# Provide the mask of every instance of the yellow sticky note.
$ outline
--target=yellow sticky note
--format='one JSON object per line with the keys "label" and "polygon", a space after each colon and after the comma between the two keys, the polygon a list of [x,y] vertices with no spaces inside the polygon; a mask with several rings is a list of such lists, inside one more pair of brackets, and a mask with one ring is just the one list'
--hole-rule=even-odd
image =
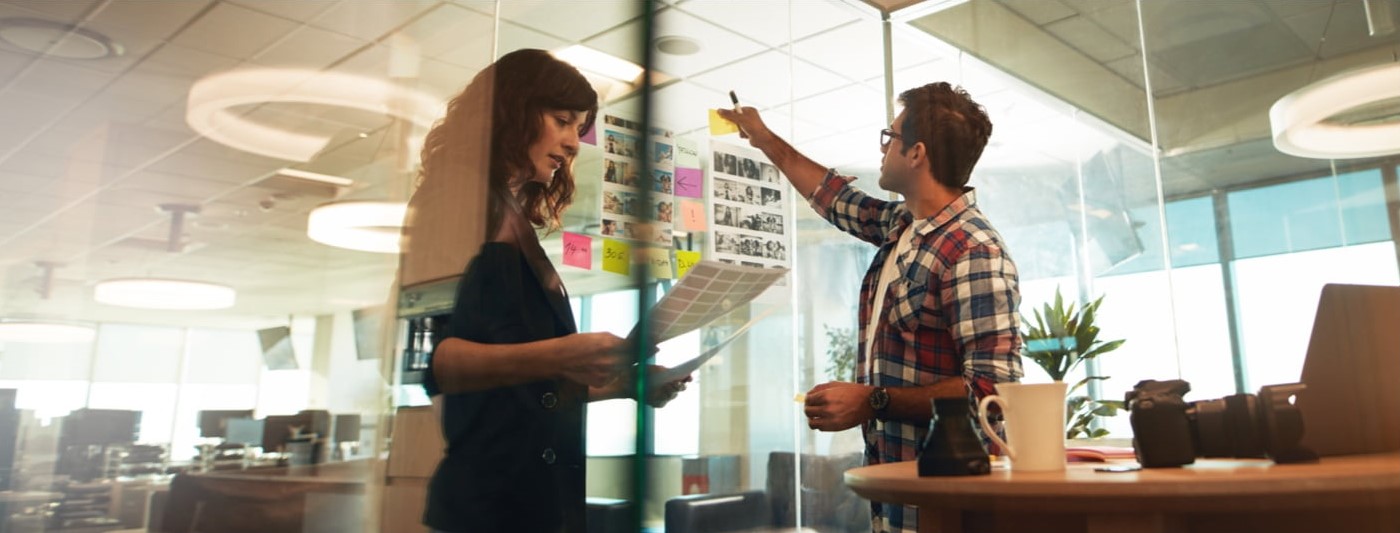
{"label": "yellow sticky note", "polygon": [[683,278],[692,267],[701,260],[701,253],[697,251],[676,250],[676,256],[677,274],[678,278]]}
{"label": "yellow sticky note", "polygon": [[709,109],[709,131],[711,135],[716,136],[740,132],[737,125],[722,118],[715,109]]}
{"label": "yellow sticky note", "polygon": [[625,242],[609,239],[603,239],[603,270],[624,275],[630,275],[630,266],[631,248],[629,244]]}
{"label": "yellow sticky note", "polygon": [[658,279],[671,279],[672,273],[670,253],[670,249],[656,248],[648,248],[647,259],[652,277]]}

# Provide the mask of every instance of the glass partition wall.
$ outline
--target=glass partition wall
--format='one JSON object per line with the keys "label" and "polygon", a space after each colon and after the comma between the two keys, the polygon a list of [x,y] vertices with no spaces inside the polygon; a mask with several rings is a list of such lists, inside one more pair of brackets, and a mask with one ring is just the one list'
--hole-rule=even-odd
{"label": "glass partition wall", "polygon": [[[7,525],[55,531],[91,526],[212,528],[229,516],[260,516],[277,504],[214,498],[219,478],[316,464],[346,490],[310,489],[292,504],[307,514],[334,507],[342,530],[409,531],[419,528],[427,482],[443,444],[421,380],[455,295],[456,273],[428,274],[403,265],[395,246],[366,251],[377,239],[395,242],[405,204],[419,186],[419,150],[443,105],[494,59],[522,48],[546,49],[580,67],[600,97],[600,117],[573,164],[577,190],[558,231],[540,233],[542,246],[562,277],[579,330],[629,336],[640,322],[659,329],[651,308],[700,260],[788,275],[749,303],[725,303],[722,317],[660,344],[652,363],[673,367],[716,347],[680,395],[659,410],[623,398],[589,404],[585,430],[589,519],[626,531],[692,531],[709,508],[741,527],[802,527],[824,532],[869,531],[869,505],[844,488],[841,473],[863,462],[860,430],[830,433],[809,430],[798,397],[820,383],[854,380],[859,286],[877,249],[833,229],[737,134],[711,132],[709,109],[731,107],[729,90],[800,151],[879,196],[880,130],[892,121],[898,92],[938,80],[959,84],[988,109],[995,132],[969,184],[1019,266],[1024,328],[1057,296],[1079,308],[1098,300],[1099,340],[1125,342],[1064,378],[1072,383],[1093,375],[1074,395],[1111,402],[1140,379],[1188,379],[1198,400],[1297,379],[1321,284],[1400,284],[1396,149],[1357,156],[1277,147],[1270,109],[1292,92],[1357,69],[1394,65],[1400,37],[1360,2],[985,0],[910,3],[873,1],[451,2],[263,1],[119,2],[0,2],[0,283],[0,419],[0,480],[11,490],[51,494],[42,506],[8,510]],[[221,301],[173,311],[171,300],[120,303],[119,280],[174,279],[214,285],[176,288],[167,299],[206,290]],[[1334,113],[1327,124],[1361,127],[1393,124],[1393,101],[1361,102]],[[1093,417],[1077,436],[1131,437],[1126,415]],[[196,520],[178,511],[140,512],[165,499],[165,510],[202,502],[215,513]],[[1051,377],[1026,358],[1026,382]],[[329,220],[348,241],[312,228]],[[96,510],[115,500],[137,511]]]}

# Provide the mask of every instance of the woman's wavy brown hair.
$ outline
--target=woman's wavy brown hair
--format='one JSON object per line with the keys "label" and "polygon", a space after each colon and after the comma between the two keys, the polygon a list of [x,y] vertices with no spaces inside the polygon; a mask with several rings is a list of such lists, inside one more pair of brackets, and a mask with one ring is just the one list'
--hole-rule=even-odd
{"label": "woman's wavy brown hair", "polygon": [[[472,167],[471,153],[490,153],[489,176],[488,228],[493,228],[501,219],[504,200],[509,198],[511,180],[528,177],[536,169],[529,158],[529,147],[541,133],[545,110],[555,109],[587,112],[578,132],[581,136],[592,128],[598,109],[598,96],[587,80],[577,69],[542,50],[522,49],[505,55],[476,75],[463,92],[448,103],[446,116],[427,135],[422,153],[421,180],[469,179],[458,174]],[[526,219],[536,226],[556,229],[560,226],[562,213],[571,203],[575,187],[571,161],[556,172],[549,186],[527,180],[517,196]],[[490,151],[468,149],[463,143],[483,142],[478,132],[486,132],[479,121],[489,119]]]}

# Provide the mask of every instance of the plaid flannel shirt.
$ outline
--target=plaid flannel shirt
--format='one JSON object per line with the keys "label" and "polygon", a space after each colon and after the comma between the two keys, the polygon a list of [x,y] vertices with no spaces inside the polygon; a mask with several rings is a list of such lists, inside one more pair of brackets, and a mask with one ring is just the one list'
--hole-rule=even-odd
{"label": "plaid flannel shirt", "polygon": [[[862,284],[859,315],[860,347],[856,376],[858,383],[889,387],[924,386],[946,378],[965,377],[969,385],[969,402],[994,393],[994,383],[1017,381],[1022,375],[1018,274],[1002,240],[976,206],[974,192],[971,188],[931,218],[916,221],[904,202],[879,200],[849,185],[853,178],[838,176],[833,169],[810,198],[811,206],[830,223],[855,237],[880,247]],[[874,421],[864,425],[867,464],[875,464],[914,460],[927,430],[926,422]],[[892,281],[878,315],[885,318],[872,324],[872,308],[881,271],[906,227],[915,233],[910,251],[895,259],[899,276]],[[874,532],[918,530],[914,508],[872,503]],[[872,349],[874,374],[870,376],[865,343],[868,327],[876,327]]]}

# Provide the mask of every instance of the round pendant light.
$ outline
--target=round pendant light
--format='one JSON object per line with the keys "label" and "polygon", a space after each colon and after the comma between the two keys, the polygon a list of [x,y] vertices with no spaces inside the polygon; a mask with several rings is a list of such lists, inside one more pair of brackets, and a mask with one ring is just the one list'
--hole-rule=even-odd
{"label": "round pendant light", "polygon": [[318,242],[332,246],[355,250],[380,253],[398,253],[400,234],[408,204],[401,202],[374,201],[342,201],[320,205],[308,215],[307,236]]}
{"label": "round pendant light", "polygon": [[117,306],[146,309],[171,310],[211,310],[232,307],[236,300],[236,291],[230,287],[218,284],[186,280],[151,278],[124,278],[102,281],[95,286],[94,299],[100,303]]}
{"label": "round pendant light", "polygon": [[31,343],[83,343],[92,341],[95,336],[95,331],[92,326],[83,324],[51,321],[29,320],[7,320],[0,320],[0,342]]}
{"label": "round pendant light", "polygon": [[1345,73],[1313,83],[1281,98],[1271,107],[1269,115],[1275,148],[1282,152],[1301,157],[1328,159],[1379,157],[1400,153],[1400,121],[1393,120],[1376,123],[1342,123],[1328,119],[1371,105],[1400,98],[1400,63],[1389,63]]}

